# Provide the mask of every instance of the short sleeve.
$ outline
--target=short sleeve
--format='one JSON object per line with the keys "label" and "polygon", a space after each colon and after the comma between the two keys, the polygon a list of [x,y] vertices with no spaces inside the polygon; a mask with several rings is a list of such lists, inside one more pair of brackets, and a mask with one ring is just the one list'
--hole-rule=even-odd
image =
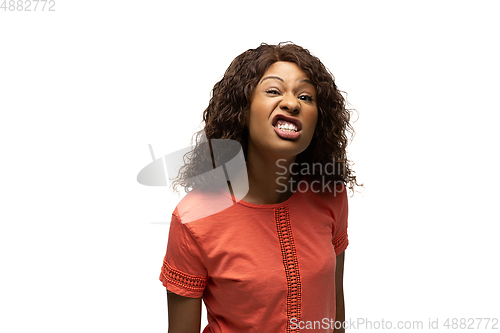
{"label": "short sleeve", "polygon": [[160,280],[169,291],[182,296],[196,298],[202,297],[208,278],[207,270],[206,270],[203,250],[187,224],[182,224],[176,210],[172,216],[166,254],[163,261],[163,265],[161,269]]}
{"label": "short sleeve", "polygon": [[348,204],[347,191],[346,187],[342,183],[342,186],[337,187],[338,189],[342,188],[342,190],[336,193],[334,215],[335,219],[333,229],[333,243],[336,255],[341,254],[347,247],[349,243],[347,234],[348,218]]}

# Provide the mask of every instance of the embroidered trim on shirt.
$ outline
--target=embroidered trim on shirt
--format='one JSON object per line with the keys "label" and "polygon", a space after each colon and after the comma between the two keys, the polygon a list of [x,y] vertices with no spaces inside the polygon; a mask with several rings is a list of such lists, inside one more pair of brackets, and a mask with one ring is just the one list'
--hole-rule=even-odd
{"label": "embroidered trim on shirt", "polygon": [[345,229],[337,238],[333,240],[333,243],[335,251],[343,245],[347,237],[347,229]]}
{"label": "embroidered trim on shirt", "polygon": [[298,328],[293,329],[290,320],[295,317],[298,323],[301,319],[301,287],[300,274],[297,255],[293,236],[291,226],[289,214],[289,207],[288,205],[275,209],[275,218],[278,236],[281,248],[287,283],[287,316],[286,333],[299,332]]}
{"label": "embroidered trim on shirt", "polygon": [[164,278],[169,282],[181,288],[192,291],[202,292],[205,288],[207,283],[208,277],[204,277],[192,275],[188,274],[176,269],[169,265],[167,261],[164,258],[162,269],[161,271]]}

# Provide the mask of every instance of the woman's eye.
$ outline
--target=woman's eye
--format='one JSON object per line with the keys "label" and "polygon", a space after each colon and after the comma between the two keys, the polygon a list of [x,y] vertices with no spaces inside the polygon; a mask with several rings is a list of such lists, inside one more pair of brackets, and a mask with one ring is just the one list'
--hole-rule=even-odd
{"label": "woman's eye", "polygon": [[273,94],[279,94],[279,91],[271,89],[272,90],[267,90],[266,93]]}
{"label": "woman's eye", "polygon": [[303,96],[299,96],[299,99],[306,101],[312,102],[313,100],[312,96],[306,95],[301,95]]}

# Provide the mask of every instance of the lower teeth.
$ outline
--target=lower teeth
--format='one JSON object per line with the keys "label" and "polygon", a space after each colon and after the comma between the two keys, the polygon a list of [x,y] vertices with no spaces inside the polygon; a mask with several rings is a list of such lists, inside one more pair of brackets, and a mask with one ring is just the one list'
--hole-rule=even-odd
{"label": "lower teeth", "polygon": [[281,131],[296,132],[297,132],[296,130],[284,128],[274,126],[277,128],[281,130]]}

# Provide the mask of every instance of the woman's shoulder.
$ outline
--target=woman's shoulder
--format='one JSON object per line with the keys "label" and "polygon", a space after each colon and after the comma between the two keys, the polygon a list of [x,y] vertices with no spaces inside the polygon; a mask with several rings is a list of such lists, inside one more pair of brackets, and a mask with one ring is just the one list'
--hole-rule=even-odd
{"label": "woman's shoulder", "polygon": [[176,206],[174,213],[183,223],[187,223],[196,221],[213,216],[216,214],[220,215],[224,213],[229,207],[233,206],[233,202],[231,198],[224,194],[222,189],[203,190],[195,189],[186,194],[182,200]]}

